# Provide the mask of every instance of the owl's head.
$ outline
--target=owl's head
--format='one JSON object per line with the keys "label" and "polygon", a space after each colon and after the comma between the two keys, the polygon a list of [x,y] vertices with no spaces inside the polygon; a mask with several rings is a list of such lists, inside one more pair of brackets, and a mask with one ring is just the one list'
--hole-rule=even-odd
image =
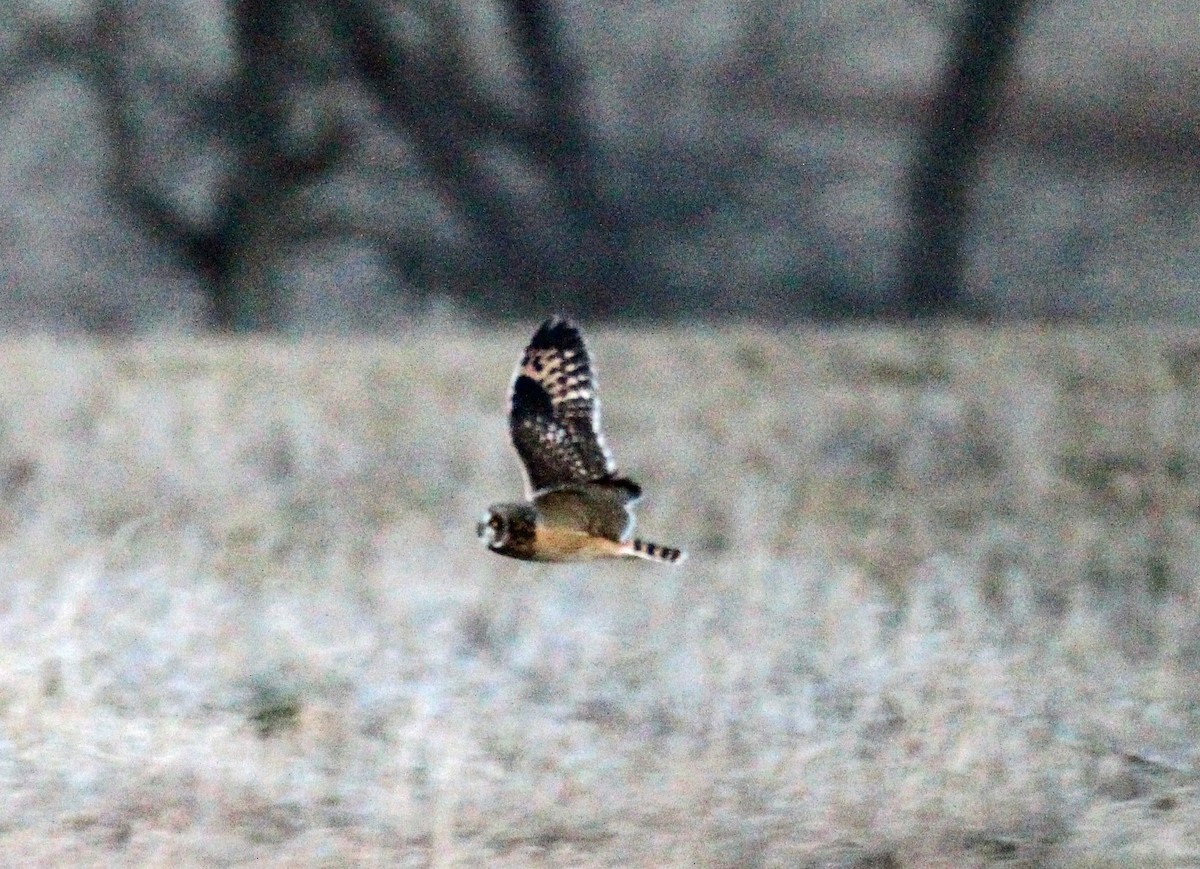
{"label": "owl's head", "polygon": [[531,556],[535,531],[536,514],[531,504],[504,503],[492,505],[477,524],[477,535],[487,548],[494,552],[518,558],[527,558]]}

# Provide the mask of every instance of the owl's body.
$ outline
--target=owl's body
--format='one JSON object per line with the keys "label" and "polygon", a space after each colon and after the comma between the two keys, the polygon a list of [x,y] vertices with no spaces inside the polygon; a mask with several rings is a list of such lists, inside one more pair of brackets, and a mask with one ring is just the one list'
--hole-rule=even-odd
{"label": "owl's body", "polygon": [[617,475],[615,465],[599,430],[599,405],[590,361],[579,330],[571,323],[555,318],[544,323],[534,336],[519,362],[509,397],[510,432],[525,471],[528,502],[493,505],[479,524],[478,535],[493,552],[524,560],[554,562],[633,557],[675,564],[686,556],[680,550],[633,539],[634,519],[632,509],[642,495],[638,484]]}

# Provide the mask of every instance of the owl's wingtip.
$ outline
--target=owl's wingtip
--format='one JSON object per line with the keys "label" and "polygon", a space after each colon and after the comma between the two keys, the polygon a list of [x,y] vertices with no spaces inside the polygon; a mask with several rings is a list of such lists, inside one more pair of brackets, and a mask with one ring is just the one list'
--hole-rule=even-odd
{"label": "owl's wingtip", "polygon": [[543,322],[535,333],[529,344],[529,349],[541,349],[571,347],[582,343],[582,337],[580,329],[570,318],[559,315],[554,315]]}

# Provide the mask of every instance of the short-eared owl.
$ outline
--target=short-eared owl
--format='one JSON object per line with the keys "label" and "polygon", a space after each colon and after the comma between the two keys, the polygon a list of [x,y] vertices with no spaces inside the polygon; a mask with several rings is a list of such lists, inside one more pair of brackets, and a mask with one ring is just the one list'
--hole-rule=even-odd
{"label": "short-eared owl", "polygon": [[632,509],[642,495],[639,485],[619,475],[601,434],[596,385],[588,353],[579,329],[567,320],[552,318],[541,325],[528,345],[516,369],[509,395],[509,418],[511,437],[525,469],[527,502],[492,505],[478,524],[478,536],[491,551],[518,559],[551,562],[577,561],[628,556],[675,564],[686,556],[681,550],[650,543],[633,537],[634,519]]}

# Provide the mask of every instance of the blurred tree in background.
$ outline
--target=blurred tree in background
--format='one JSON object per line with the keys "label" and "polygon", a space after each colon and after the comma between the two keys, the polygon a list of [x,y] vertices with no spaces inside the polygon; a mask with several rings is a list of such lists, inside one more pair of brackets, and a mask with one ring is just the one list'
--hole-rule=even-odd
{"label": "blurred tree in background", "polygon": [[600,317],[644,311],[652,293],[645,266],[636,269],[629,252],[631,230],[622,208],[602,182],[599,153],[586,117],[584,79],[553,5],[545,0],[507,0],[498,4],[507,38],[498,46],[514,60],[507,104],[488,95],[456,21],[433,3],[426,10],[425,45],[394,29],[395,14],[373,0],[347,0],[325,7],[325,16],[353,73],[366,87],[389,127],[412,146],[421,169],[465,230],[472,261],[474,297],[493,313],[510,314],[574,307]]}
{"label": "blurred tree in background", "polygon": [[555,309],[593,318],[845,317],[850,316],[1195,314],[1200,190],[1197,180],[1200,27],[1189,0],[1161,0],[1129,9],[1117,0],[963,0],[938,6],[859,0],[833,7],[813,0],[705,0],[689,5],[551,0],[329,0],[18,0],[0,11],[0,95],[6,164],[0,168],[0,320],[10,325],[127,330],[207,325],[220,329],[385,329],[444,310],[454,316],[535,318]]}
{"label": "blurred tree in background", "polygon": [[915,318],[966,314],[964,246],[969,229],[972,195],[980,162],[1001,108],[1004,87],[1012,71],[1020,29],[1032,0],[973,0],[967,3],[955,28],[940,85],[932,100],[921,145],[914,151],[909,172],[909,241],[900,281],[903,313]]}

